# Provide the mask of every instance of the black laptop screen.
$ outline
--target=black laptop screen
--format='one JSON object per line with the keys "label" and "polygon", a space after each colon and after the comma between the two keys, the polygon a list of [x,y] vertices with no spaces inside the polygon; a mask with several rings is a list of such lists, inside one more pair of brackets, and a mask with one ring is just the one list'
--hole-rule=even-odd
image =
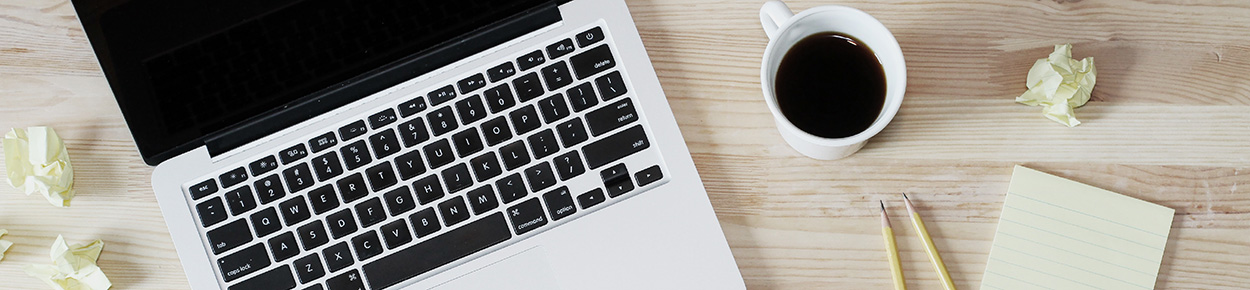
{"label": "black laptop screen", "polygon": [[144,159],[192,145],[206,135],[283,106],[305,96],[442,43],[545,2],[532,0],[460,0],[456,1],[372,0],[341,1],[337,0],[279,1],[252,0],[72,0]]}

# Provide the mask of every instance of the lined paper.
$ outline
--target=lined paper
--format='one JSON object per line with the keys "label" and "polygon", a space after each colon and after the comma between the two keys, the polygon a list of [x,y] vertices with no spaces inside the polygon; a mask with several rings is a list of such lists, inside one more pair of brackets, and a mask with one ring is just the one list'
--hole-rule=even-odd
{"label": "lined paper", "polygon": [[1161,262],[1174,213],[1173,209],[1051,175],[1017,165],[1014,170],[987,265],[981,289],[1153,289]]}

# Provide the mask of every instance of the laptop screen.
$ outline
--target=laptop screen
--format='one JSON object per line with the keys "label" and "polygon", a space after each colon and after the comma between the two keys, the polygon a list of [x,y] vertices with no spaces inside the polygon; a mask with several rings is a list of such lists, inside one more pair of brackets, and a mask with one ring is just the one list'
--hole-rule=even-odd
{"label": "laptop screen", "polygon": [[132,0],[72,0],[142,155],[149,160],[155,155],[194,148],[205,135],[281,107],[307,95],[434,46],[548,1],[534,0],[466,0],[450,1],[404,0],[353,1],[349,0]]}

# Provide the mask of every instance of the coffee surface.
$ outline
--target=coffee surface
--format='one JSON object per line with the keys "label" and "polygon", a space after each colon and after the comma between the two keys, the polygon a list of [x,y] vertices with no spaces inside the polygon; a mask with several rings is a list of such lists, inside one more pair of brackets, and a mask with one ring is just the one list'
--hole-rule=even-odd
{"label": "coffee surface", "polygon": [[869,128],[879,115],[884,105],[886,88],[886,80],[883,68],[873,51],[861,41],[851,36],[832,32],[823,32],[808,36],[797,42],[784,56],[777,71],[774,86],[777,103],[784,116],[798,128],[812,135],[827,138],[840,138],[852,136]]}

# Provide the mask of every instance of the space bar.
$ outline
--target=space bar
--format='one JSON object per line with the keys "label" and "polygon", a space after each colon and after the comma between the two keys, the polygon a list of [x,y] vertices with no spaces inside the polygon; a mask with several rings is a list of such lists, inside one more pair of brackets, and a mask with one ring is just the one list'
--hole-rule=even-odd
{"label": "space bar", "polygon": [[432,270],[512,238],[502,212],[496,213],[466,225],[380,259],[363,266],[364,275],[371,289],[381,289],[394,285]]}

